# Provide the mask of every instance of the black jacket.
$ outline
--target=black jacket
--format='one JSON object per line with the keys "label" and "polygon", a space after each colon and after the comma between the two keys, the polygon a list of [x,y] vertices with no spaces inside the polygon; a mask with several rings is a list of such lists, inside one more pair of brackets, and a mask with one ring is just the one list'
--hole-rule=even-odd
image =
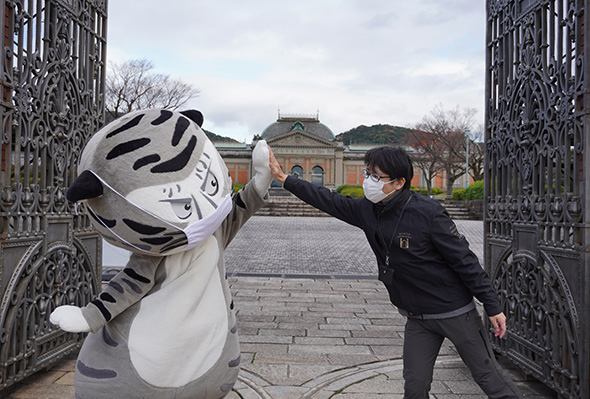
{"label": "black jacket", "polygon": [[[365,198],[355,199],[289,176],[284,184],[285,188],[309,204],[363,230],[376,257],[380,271],[379,275],[388,290],[392,303],[412,315],[437,314],[449,313],[469,305],[475,297],[484,304],[484,309],[490,317],[502,312],[497,295],[493,289],[489,278],[481,266],[477,257],[470,249],[466,239],[459,232],[443,206],[436,201],[409,190],[402,190],[384,204],[374,204]],[[386,258],[389,252],[389,270],[386,274]]]}

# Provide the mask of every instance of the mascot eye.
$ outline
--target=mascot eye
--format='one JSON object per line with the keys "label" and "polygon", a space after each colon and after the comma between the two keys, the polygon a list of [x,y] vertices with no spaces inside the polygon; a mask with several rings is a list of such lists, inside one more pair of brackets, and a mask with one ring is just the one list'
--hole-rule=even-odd
{"label": "mascot eye", "polygon": [[183,220],[189,218],[192,214],[192,208],[191,199],[187,199],[185,200],[179,201],[175,201],[170,203],[172,209],[179,219]]}
{"label": "mascot eye", "polygon": [[219,189],[219,183],[217,179],[214,174],[210,173],[208,173],[205,181],[203,185],[203,190],[207,195],[212,196],[216,195],[218,193]]}

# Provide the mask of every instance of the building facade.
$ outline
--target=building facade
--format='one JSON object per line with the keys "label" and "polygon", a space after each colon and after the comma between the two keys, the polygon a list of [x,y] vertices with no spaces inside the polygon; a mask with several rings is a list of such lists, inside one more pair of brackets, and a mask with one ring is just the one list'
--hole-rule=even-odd
{"label": "building facade", "polygon": [[[260,135],[256,135],[252,143],[238,143],[216,142],[215,145],[226,163],[234,183],[244,184],[248,182],[252,176],[252,167],[251,160],[252,150],[260,138],[266,140],[286,174],[287,173],[318,185],[334,189],[343,184],[361,185],[363,180],[361,171],[365,168],[364,161],[365,152],[378,145],[346,145],[341,141],[337,140],[329,127],[319,121],[319,115],[283,115],[279,114],[277,120],[268,126]],[[426,187],[419,169],[415,165],[413,178],[411,184],[416,187]],[[439,175],[433,182],[433,187],[444,188],[446,183],[445,175]]]}

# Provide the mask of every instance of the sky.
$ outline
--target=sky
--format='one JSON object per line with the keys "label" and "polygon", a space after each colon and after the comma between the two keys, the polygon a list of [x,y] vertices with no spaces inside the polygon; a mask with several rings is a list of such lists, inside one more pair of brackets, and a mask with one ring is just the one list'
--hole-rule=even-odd
{"label": "sky", "polygon": [[335,135],[361,125],[387,124],[412,128],[439,104],[446,109],[475,108],[474,127],[484,121],[485,44],[485,1],[463,0],[302,0],[290,1],[268,0],[169,0],[113,0],[108,3],[107,59],[110,64],[132,59],[147,59],[153,62],[156,71],[191,84],[201,93],[182,108],[200,109],[205,118],[203,129],[249,143],[255,134],[261,134],[266,127],[277,120],[278,113],[316,115]]}

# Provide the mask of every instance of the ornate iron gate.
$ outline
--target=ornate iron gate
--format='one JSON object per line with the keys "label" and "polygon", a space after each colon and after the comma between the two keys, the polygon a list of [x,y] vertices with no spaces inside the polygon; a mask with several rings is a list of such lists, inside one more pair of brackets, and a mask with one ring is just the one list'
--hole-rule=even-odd
{"label": "ornate iron gate", "polygon": [[496,349],[566,398],[590,398],[590,352],[590,197],[585,189],[590,181],[590,154],[587,147],[590,137],[589,59],[585,39],[590,37],[590,13],[585,12],[590,4],[589,0],[487,0],[486,150],[485,227],[486,235],[486,267],[501,297],[504,311],[508,317],[508,339],[493,339]]}
{"label": "ornate iron gate", "polygon": [[91,229],[87,215],[76,215],[65,199],[65,190],[75,176],[76,158],[88,136],[102,124],[104,96],[104,69],[106,38],[106,0],[3,0],[0,15],[4,29],[0,76],[2,95],[0,109],[2,157],[0,175],[0,345],[0,390],[54,362],[80,345],[82,337],[77,334],[64,333],[49,324],[49,315],[54,308],[62,304],[85,305],[98,291],[102,248],[98,235]]}

